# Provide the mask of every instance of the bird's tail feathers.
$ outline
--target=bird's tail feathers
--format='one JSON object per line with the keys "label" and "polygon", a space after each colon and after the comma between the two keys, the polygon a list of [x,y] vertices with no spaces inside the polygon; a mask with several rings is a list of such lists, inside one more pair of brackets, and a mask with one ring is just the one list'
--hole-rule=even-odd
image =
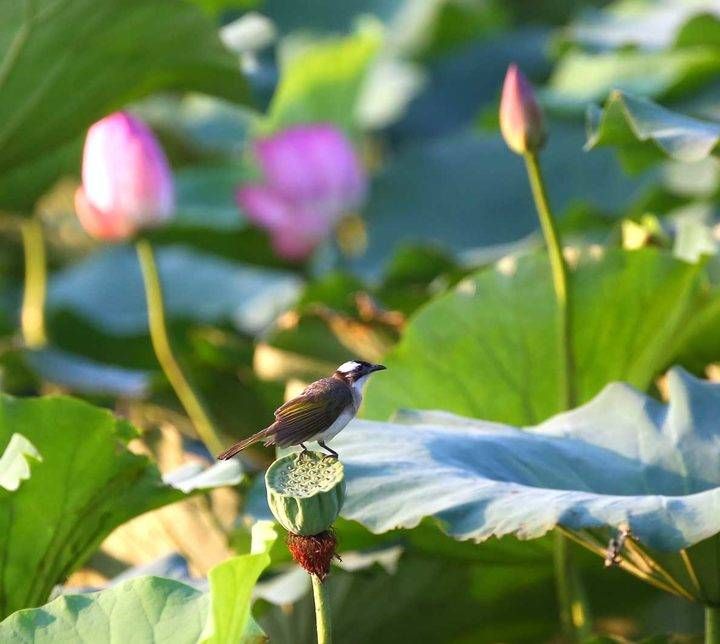
{"label": "bird's tail feathers", "polygon": [[240,452],[251,445],[260,441],[266,438],[268,429],[266,428],[249,437],[234,444],[228,449],[217,456],[217,460],[226,460],[235,456]]}

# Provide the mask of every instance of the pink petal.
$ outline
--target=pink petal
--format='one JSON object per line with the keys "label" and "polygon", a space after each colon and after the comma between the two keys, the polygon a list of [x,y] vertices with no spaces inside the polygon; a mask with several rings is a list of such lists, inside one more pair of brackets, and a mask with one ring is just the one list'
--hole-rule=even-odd
{"label": "pink petal", "polygon": [[275,231],[272,235],[272,241],[273,247],[279,256],[292,261],[302,260],[308,257],[323,240],[325,236],[319,236],[314,234],[306,229],[289,226]]}
{"label": "pink petal", "polygon": [[79,187],[75,193],[75,209],[81,224],[87,233],[93,237],[105,241],[121,241],[127,239],[135,233],[136,229],[134,222],[123,215],[115,212],[105,212],[93,206],[87,199],[83,188]]}
{"label": "pink petal", "polygon": [[542,111],[537,102],[531,85],[516,65],[512,64],[508,68],[503,87],[499,115],[501,132],[507,144],[514,152],[522,154],[530,150],[536,150],[541,147],[545,139],[545,135]]}
{"label": "pink petal", "polygon": [[342,131],[327,123],[292,127],[271,137],[258,141],[255,145],[255,151],[268,184],[274,187],[288,199],[297,202],[302,202],[305,206],[325,215],[330,220],[335,220],[346,211],[357,208],[364,195],[366,186],[366,176],[352,145]]}
{"label": "pink petal", "polygon": [[236,190],[236,201],[249,220],[268,230],[274,230],[280,228],[292,218],[291,207],[278,192],[273,189],[260,185],[247,185]]}
{"label": "pink petal", "polygon": [[88,132],[83,155],[83,184],[87,201],[99,210],[126,217],[139,226],[156,225],[168,219],[174,211],[174,190],[171,172],[165,155],[150,129],[140,120],[123,112],[117,112],[95,123]]}
{"label": "pink petal", "polygon": [[278,255],[289,260],[300,260],[308,256],[331,232],[332,224],[324,215],[305,210],[302,206],[286,200],[276,189],[261,185],[247,185],[237,190],[236,197],[238,204],[249,220],[271,233],[273,245]]}

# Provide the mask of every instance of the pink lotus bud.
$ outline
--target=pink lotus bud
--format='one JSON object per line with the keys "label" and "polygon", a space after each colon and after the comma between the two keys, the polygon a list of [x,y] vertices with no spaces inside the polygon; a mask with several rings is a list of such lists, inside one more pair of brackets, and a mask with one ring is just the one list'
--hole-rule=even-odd
{"label": "pink lotus bud", "polygon": [[75,196],[76,211],[82,225],[91,236],[102,240],[113,241],[126,239],[141,229],[156,226],[170,218],[174,210],[174,190],[172,176],[166,156],[150,129],[140,120],[124,112],[116,112],[95,123],[88,131],[83,152],[82,183]]}
{"label": "pink lotus bud", "polygon": [[366,192],[367,177],[350,141],[339,129],[327,123],[292,127],[255,143],[253,151],[265,177],[263,183],[246,185],[237,190],[237,201],[249,219],[270,233],[274,248],[278,255],[289,260],[304,259],[329,235],[337,221],[345,214],[361,206]]}
{"label": "pink lotus bud", "polygon": [[515,64],[510,64],[504,82],[499,114],[501,132],[509,148],[519,154],[538,150],[543,146],[546,137],[542,112],[537,102],[532,87],[524,75]]}

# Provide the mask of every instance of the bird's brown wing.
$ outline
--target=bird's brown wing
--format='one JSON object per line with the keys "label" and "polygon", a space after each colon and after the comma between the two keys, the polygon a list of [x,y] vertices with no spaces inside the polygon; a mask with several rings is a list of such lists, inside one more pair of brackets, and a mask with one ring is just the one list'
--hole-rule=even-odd
{"label": "bird's brown wing", "polygon": [[336,378],[326,378],[313,383],[305,389],[301,395],[287,402],[275,411],[276,422],[269,428],[266,444],[275,444],[282,447],[295,445],[312,440],[314,436],[328,429],[346,408],[353,404],[352,391],[348,385]]}

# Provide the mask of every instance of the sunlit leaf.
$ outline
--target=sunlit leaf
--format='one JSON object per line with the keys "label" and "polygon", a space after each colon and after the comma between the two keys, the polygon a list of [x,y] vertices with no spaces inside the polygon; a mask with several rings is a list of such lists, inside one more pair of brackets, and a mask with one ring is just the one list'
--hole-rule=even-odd
{"label": "sunlit leaf", "polygon": [[[124,445],[137,434],[135,428],[106,411],[74,399],[58,397],[19,400],[4,395],[0,400],[0,445],[7,446],[14,434],[21,434],[34,445],[42,460],[33,464],[31,476],[14,491],[0,490],[0,558],[3,562],[3,574],[0,578],[0,615],[4,616],[19,609],[40,604],[46,600],[51,590],[89,557],[102,540],[116,527],[139,514],[184,498],[184,494],[172,486],[163,484],[157,469],[147,458],[131,453]],[[231,472],[226,480],[213,478],[207,485],[237,483],[237,472]]]}
{"label": "sunlit leaf", "polygon": [[[62,596],[42,607],[17,611],[0,624],[0,637],[4,641],[31,642],[55,642],[59,640],[100,642],[123,641],[174,641],[211,644],[234,642],[241,644],[258,644],[268,640],[251,615],[252,591],[259,576],[270,562],[268,551],[277,536],[271,524],[261,523],[253,531],[253,554],[234,557],[214,567],[209,574],[209,592],[204,593],[180,581],[151,576],[130,579],[100,592]],[[168,572],[167,562],[161,562],[160,569]]]}
{"label": "sunlit leaf", "polygon": [[15,433],[11,437],[2,454],[0,454],[0,486],[6,490],[11,491],[17,490],[23,480],[28,479],[31,475],[30,459],[37,460],[42,460],[41,456],[37,450],[31,442],[21,434]]}
{"label": "sunlit leaf", "polygon": [[642,167],[651,161],[669,157],[678,161],[692,163],[706,158],[714,152],[720,141],[720,124],[692,118],[666,109],[648,100],[617,91],[612,93],[602,110],[594,106],[588,109],[588,140],[585,148],[591,149],[601,146],[618,147],[625,163],[630,169]]}
{"label": "sunlit leaf", "polygon": [[267,552],[235,557],[211,570],[209,574],[210,592],[212,597],[211,608],[211,617],[201,640],[204,644],[223,644],[227,642],[252,642],[254,637],[261,641],[266,641],[261,632],[257,633],[257,626],[254,622],[250,610],[253,588],[262,571],[270,564],[270,557]]}
{"label": "sunlit leaf", "polygon": [[355,110],[367,69],[380,45],[381,34],[375,28],[368,28],[353,36],[314,44],[285,61],[281,71],[281,79],[270,106],[268,116],[262,127],[264,131],[271,131],[297,123],[327,121],[351,129],[354,125]]}
{"label": "sunlit leaf", "polygon": [[205,593],[178,581],[150,576],[131,579],[101,592],[62,596],[42,607],[17,611],[0,624],[0,636],[4,641],[23,642],[56,642],[60,640],[98,642],[124,641],[131,642],[158,642],[165,641],[195,643],[200,641],[207,644],[233,642],[240,644],[253,644],[268,641],[250,614],[251,592],[259,575],[270,561],[267,553],[235,557],[215,567],[210,574],[210,591]]}
{"label": "sunlit leaf", "polygon": [[695,46],[657,52],[649,52],[637,50],[624,50],[594,54],[572,51],[562,58],[556,67],[543,95],[544,100],[553,107],[564,111],[583,112],[590,103],[604,101],[612,90],[616,89],[653,98],[661,98],[670,94],[697,88],[717,74],[720,68],[716,47]]}
{"label": "sunlit leaf", "polygon": [[5,642],[32,643],[67,641],[108,642],[114,641],[133,642],[153,642],[170,641],[182,644],[195,644],[201,634],[210,601],[209,596],[181,582],[157,577],[142,577],[127,581],[113,588],[97,593],[61,596],[40,608],[18,611],[0,624],[0,635]]}
{"label": "sunlit leaf", "polygon": [[225,461],[219,461],[207,469],[196,463],[190,464],[163,476],[163,481],[175,488],[187,493],[197,490],[211,488],[224,485],[235,485],[241,481],[243,474],[243,468],[241,462],[237,459]]}
{"label": "sunlit leaf", "polygon": [[602,50],[618,48],[631,45],[649,50],[662,49],[672,45],[690,18],[700,15],[709,20],[714,20],[707,14],[717,13],[717,6],[704,0],[664,0],[660,2],[653,0],[618,0],[601,9],[587,9],[566,28],[563,35],[570,40],[583,46]]}
{"label": "sunlit leaf", "polygon": [[[454,291],[421,307],[410,322],[399,345],[382,361],[389,369],[370,380],[365,397],[366,417],[385,419],[399,408],[443,409],[470,416],[519,424],[538,422],[561,410],[560,359],[552,285],[546,255],[538,254],[504,261],[461,282]],[[625,380],[645,390],[655,376],[675,358],[677,336],[692,312],[692,297],[699,281],[700,266],[675,260],[669,253],[651,249],[629,252],[609,250],[593,256],[592,251],[583,251],[572,277],[576,387],[580,402],[589,399],[611,380]]]}
{"label": "sunlit leaf", "polygon": [[0,8],[0,49],[3,59],[0,81],[3,99],[0,103],[0,175],[12,172],[14,180],[2,194],[0,206],[27,208],[46,186],[56,178],[68,160],[59,152],[81,137],[84,129],[95,120],[130,101],[160,89],[193,89],[215,94],[236,101],[247,100],[247,89],[234,56],[223,48],[213,24],[199,9],[179,0],[162,0],[151,5],[141,0],[109,0],[98,4],[90,0],[39,0],[35,2],[4,2]]}

